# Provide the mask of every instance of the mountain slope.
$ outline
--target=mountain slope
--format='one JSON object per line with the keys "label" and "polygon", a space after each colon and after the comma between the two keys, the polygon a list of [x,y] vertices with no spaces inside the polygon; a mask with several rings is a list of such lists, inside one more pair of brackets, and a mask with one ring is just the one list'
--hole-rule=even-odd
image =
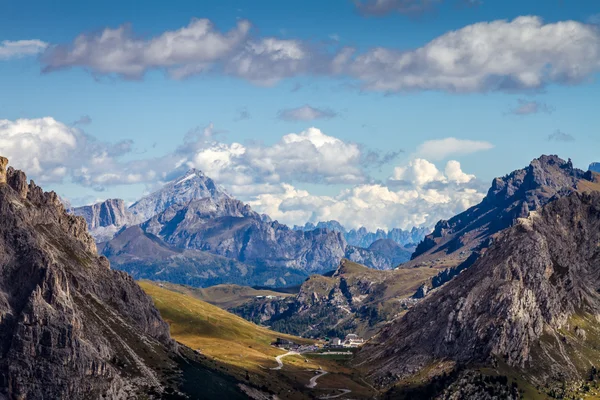
{"label": "mountain slope", "polygon": [[212,179],[208,177],[201,171],[194,169],[189,169],[185,175],[165,184],[161,189],[146,196],[130,206],[129,211],[138,218],[139,221],[144,221],[159,213],[164,211],[171,206],[175,204],[185,204],[194,199],[211,198],[216,200],[225,198],[229,198],[229,196],[222,187],[218,186]]}
{"label": "mountain slope", "polygon": [[436,274],[437,270],[430,268],[401,269],[384,271],[374,270],[347,260],[342,260],[337,270],[330,276],[313,275],[301,285],[299,293],[295,296],[282,299],[253,299],[240,306],[234,307],[231,311],[252,321],[270,326],[277,331],[308,337],[335,336],[343,336],[347,333],[358,333],[365,337],[370,337],[385,323],[404,311],[415,302],[409,298],[417,288]]}
{"label": "mountain slope", "polygon": [[414,261],[405,265],[409,267],[440,258],[453,259],[458,263],[467,259],[471,252],[488,246],[494,234],[512,225],[518,218],[527,216],[529,212],[535,210],[556,198],[564,196],[577,190],[581,182],[591,183],[594,179],[590,173],[574,168],[571,161],[565,161],[556,156],[543,156],[532,161],[528,167],[515,171],[504,177],[494,179],[487,195],[481,203],[448,220],[439,221],[433,232],[418,245],[412,257]]}
{"label": "mountain slope", "polygon": [[292,294],[262,289],[255,289],[251,287],[228,284],[223,284],[202,288],[174,284],[166,282],[161,282],[162,287],[174,292],[184,294],[216,306],[222,309],[227,310],[244,304],[257,298],[269,296],[273,297],[282,298],[292,297]]}
{"label": "mountain slope", "polygon": [[167,243],[178,248],[196,249],[234,259],[257,267],[294,269],[305,272],[324,272],[332,269],[344,255],[345,243],[342,234],[321,229],[308,232],[295,231],[277,222],[267,222],[247,205],[236,199],[224,198],[217,200],[210,198],[197,199],[185,204],[179,204],[169,207],[166,211],[155,216],[141,225],[144,230],[159,237]]}
{"label": "mountain slope", "polygon": [[127,208],[124,201],[120,199],[108,199],[107,201],[86,206],[72,208],[71,212],[75,215],[83,217],[87,222],[90,233],[94,238],[98,242],[109,240],[123,227],[133,225],[140,222]]}
{"label": "mountain slope", "polygon": [[485,254],[470,268],[411,309],[408,313],[385,329],[357,354],[356,364],[368,372],[371,380],[382,387],[403,381],[445,363],[452,369],[485,365],[498,367],[504,364],[531,383],[554,389],[565,382],[583,379],[600,357],[600,324],[596,318],[600,309],[600,192],[590,194],[574,192],[519,220],[517,225],[501,233]]}
{"label": "mountain slope", "polygon": [[319,222],[315,224],[308,222],[303,226],[294,226],[293,230],[313,231],[311,230],[324,228],[329,230],[343,233],[344,237],[349,245],[362,248],[367,248],[377,240],[386,239],[392,240],[401,246],[413,245],[422,241],[429,229],[424,227],[413,227],[410,231],[394,228],[387,232],[383,230],[379,229],[375,232],[370,232],[364,227],[357,229],[346,230],[338,221],[332,220],[325,222]]}
{"label": "mountain slope", "polygon": [[[312,399],[323,396],[335,396],[339,394],[339,388],[349,389],[356,398],[372,398],[373,391],[357,378],[349,368],[317,354],[290,355],[282,359],[282,369],[271,369],[277,367],[276,356],[285,354],[286,350],[278,349],[270,345],[279,337],[304,345],[313,345],[314,341],[281,334],[253,324],[239,317],[200,300],[181,293],[171,291],[149,282],[140,282],[141,286],[153,299],[162,316],[169,322],[172,336],[179,341],[199,351],[206,357],[205,363],[218,365],[219,369],[245,383],[261,389],[262,397],[254,397],[258,399]],[[318,369],[325,369],[329,374],[320,378],[318,387],[310,388],[306,386]],[[222,399],[230,398],[223,394]]]}
{"label": "mountain slope", "polygon": [[599,162],[595,162],[591,164],[590,165],[588,169],[589,170],[598,173],[600,173],[600,164]]}
{"label": "mountain slope", "polygon": [[105,257],[98,256],[93,239],[87,232],[85,219],[67,214],[55,192],[46,193],[32,182],[28,183],[24,173],[10,168],[6,171],[7,159],[0,157],[0,286],[0,397],[20,399],[49,398],[91,399],[108,398],[181,398],[182,391],[195,398],[203,397],[196,389],[184,388],[189,379],[196,380],[203,376],[210,382],[218,381],[218,376],[198,365],[194,355],[171,339],[167,325],[160,317],[150,299],[126,273],[111,270]]}

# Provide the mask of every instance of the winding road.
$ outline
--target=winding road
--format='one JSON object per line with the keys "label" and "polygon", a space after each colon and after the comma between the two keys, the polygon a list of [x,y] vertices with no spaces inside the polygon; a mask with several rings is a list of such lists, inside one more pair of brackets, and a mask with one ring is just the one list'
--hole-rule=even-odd
{"label": "winding road", "polygon": [[293,355],[299,355],[300,353],[292,351],[290,351],[282,355],[276,356],[275,359],[277,361],[278,365],[277,367],[271,368],[271,370],[281,370],[283,366],[282,358]]}
{"label": "winding road", "polygon": [[318,374],[311,378],[309,382],[306,386],[306,387],[311,388],[311,389],[316,387],[317,385],[317,379],[327,374],[328,374],[328,372],[323,370],[317,370]]}
{"label": "winding road", "polygon": [[347,394],[351,393],[351,390],[347,389],[335,389],[341,391],[341,393],[336,395],[328,395],[320,397],[318,398],[322,400],[338,398]]}
{"label": "winding road", "polygon": [[[328,372],[321,369],[319,369],[315,375],[311,378],[309,382],[306,386],[307,388],[314,389],[317,385],[317,380],[324,375],[328,374]],[[279,366],[269,369],[274,370],[281,370],[283,367],[283,363],[282,359],[285,357],[294,355],[298,355],[302,354],[294,351],[290,351],[286,353],[275,357],[275,359]],[[329,399],[333,399],[338,398],[347,394],[352,391],[348,389],[334,389],[340,391],[341,393],[334,395],[327,395],[318,398],[324,400]]]}

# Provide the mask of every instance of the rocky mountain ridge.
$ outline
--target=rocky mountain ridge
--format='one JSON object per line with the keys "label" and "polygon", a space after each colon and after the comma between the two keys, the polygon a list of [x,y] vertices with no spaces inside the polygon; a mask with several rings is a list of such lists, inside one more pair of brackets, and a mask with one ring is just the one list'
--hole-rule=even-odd
{"label": "rocky mountain ridge", "polygon": [[380,229],[374,232],[369,231],[364,227],[348,230],[337,221],[331,220],[324,222],[319,222],[315,224],[308,222],[303,226],[295,225],[292,229],[297,230],[308,231],[320,228],[324,228],[343,233],[347,243],[352,246],[362,248],[369,248],[375,241],[383,239],[389,239],[395,242],[401,246],[413,246],[421,242],[430,229],[423,227],[414,227],[410,230],[403,230],[398,228],[394,228],[388,231]]}
{"label": "rocky mountain ridge", "polygon": [[[170,338],[168,325],[163,321],[149,298],[128,274],[110,269],[108,259],[97,254],[93,238],[88,234],[85,219],[67,213],[55,192],[45,192],[32,181],[28,183],[24,172],[7,168],[8,160],[0,156],[0,296],[0,397],[12,399],[43,398],[97,399],[156,398],[185,398],[183,385],[187,378],[179,366],[185,357],[188,374],[197,368],[194,353],[178,345]],[[187,395],[199,397],[200,393],[191,390]]]}
{"label": "rocky mountain ridge", "polygon": [[358,353],[355,363],[369,373],[371,381],[383,387],[408,379],[425,370],[441,372],[461,368],[488,366],[495,368],[501,363],[532,384],[555,390],[566,382],[583,379],[600,356],[598,337],[600,326],[596,317],[600,308],[600,246],[600,192],[583,193],[576,191],[530,213],[528,217],[519,219],[516,225],[500,233],[488,250],[469,268],[416,305],[403,316],[387,327]]}
{"label": "rocky mountain ridge", "polygon": [[211,198],[216,200],[230,198],[230,195],[220,186],[202,172],[196,169],[190,169],[184,175],[169,182],[156,191],[144,197],[129,207],[130,212],[136,216],[140,221],[144,221],[164,211],[174,204],[185,204],[194,199]]}
{"label": "rocky mountain ridge", "polygon": [[595,173],[600,173],[600,162],[593,162],[595,163],[591,163],[588,169],[590,171],[597,172]]}
{"label": "rocky mountain ridge", "polygon": [[348,333],[358,333],[364,337],[369,337],[378,331],[381,326],[415,303],[410,297],[422,283],[428,281],[437,271],[430,268],[399,269],[382,271],[371,269],[344,258],[333,273],[325,275],[313,275],[302,284],[297,295],[283,299],[255,299],[229,310],[253,322],[269,326],[273,329],[285,333],[310,337],[336,336],[341,337]]}
{"label": "rocky mountain ridge", "polygon": [[75,215],[83,217],[87,222],[90,233],[98,243],[112,239],[119,230],[124,227],[134,225],[141,222],[138,217],[131,212],[126,206],[124,201],[120,199],[108,199],[108,200],[90,205],[72,208],[71,212]]}
{"label": "rocky mountain ridge", "polygon": [[532,161],[526,168],[515,171],[503,177],[494,179],[486,197],[478,204],[450,219],[439,221],[432,232],[418,245],[412,256],[414,261],[406,265],[408,267],[433,258],[450,257],[460,262],[465,260],[472,252],[488,246],[493,239],[493,235],[514,224],[518,218],[526,217],[529,212],[537,209],[555,199],[569,194],[588,185],[596,185],[595,179],[591,174],[575,168],[570,160],[565,161],[554,155],[550,156],[544,155]]}

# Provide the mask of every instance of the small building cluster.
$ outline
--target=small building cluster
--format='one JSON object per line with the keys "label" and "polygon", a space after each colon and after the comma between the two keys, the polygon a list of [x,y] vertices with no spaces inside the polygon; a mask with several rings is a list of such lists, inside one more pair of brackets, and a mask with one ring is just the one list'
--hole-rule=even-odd
{"label": "small building cluster", "polygon": [[264,296],[262,295],[258,295],[257,294],[256,299],[270,299],[268,300],[277,299],[281,299],[284,297],[280,297],[273,295],[268,295]]}
{"label": "small building cluster", "polygon": [[286,339],[282,338],[277,338],[275,342],[271,344],[276,347],[290,351],[295,351],[301,353],[316,351],[319,349],[317,345],[302,345]]}
{"label": "small building cluster", "polygon": [[330,339],[327,347],[332,348],[356,348],[361,346],[365,343],[364,339],[355,334],[348,334],[343,340],[339,338],[335,337]]}

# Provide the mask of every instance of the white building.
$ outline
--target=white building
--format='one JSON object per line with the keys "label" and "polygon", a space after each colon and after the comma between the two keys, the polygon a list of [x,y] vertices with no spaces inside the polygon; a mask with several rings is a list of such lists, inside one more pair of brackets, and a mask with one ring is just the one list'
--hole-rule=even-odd
{"label": "white building", "polygon": [[364,343],[364,339],[355,334],[348,334],[345,339],[345,340],[343,344],[344,347],[353,348],[359,347],[363,345]]}

